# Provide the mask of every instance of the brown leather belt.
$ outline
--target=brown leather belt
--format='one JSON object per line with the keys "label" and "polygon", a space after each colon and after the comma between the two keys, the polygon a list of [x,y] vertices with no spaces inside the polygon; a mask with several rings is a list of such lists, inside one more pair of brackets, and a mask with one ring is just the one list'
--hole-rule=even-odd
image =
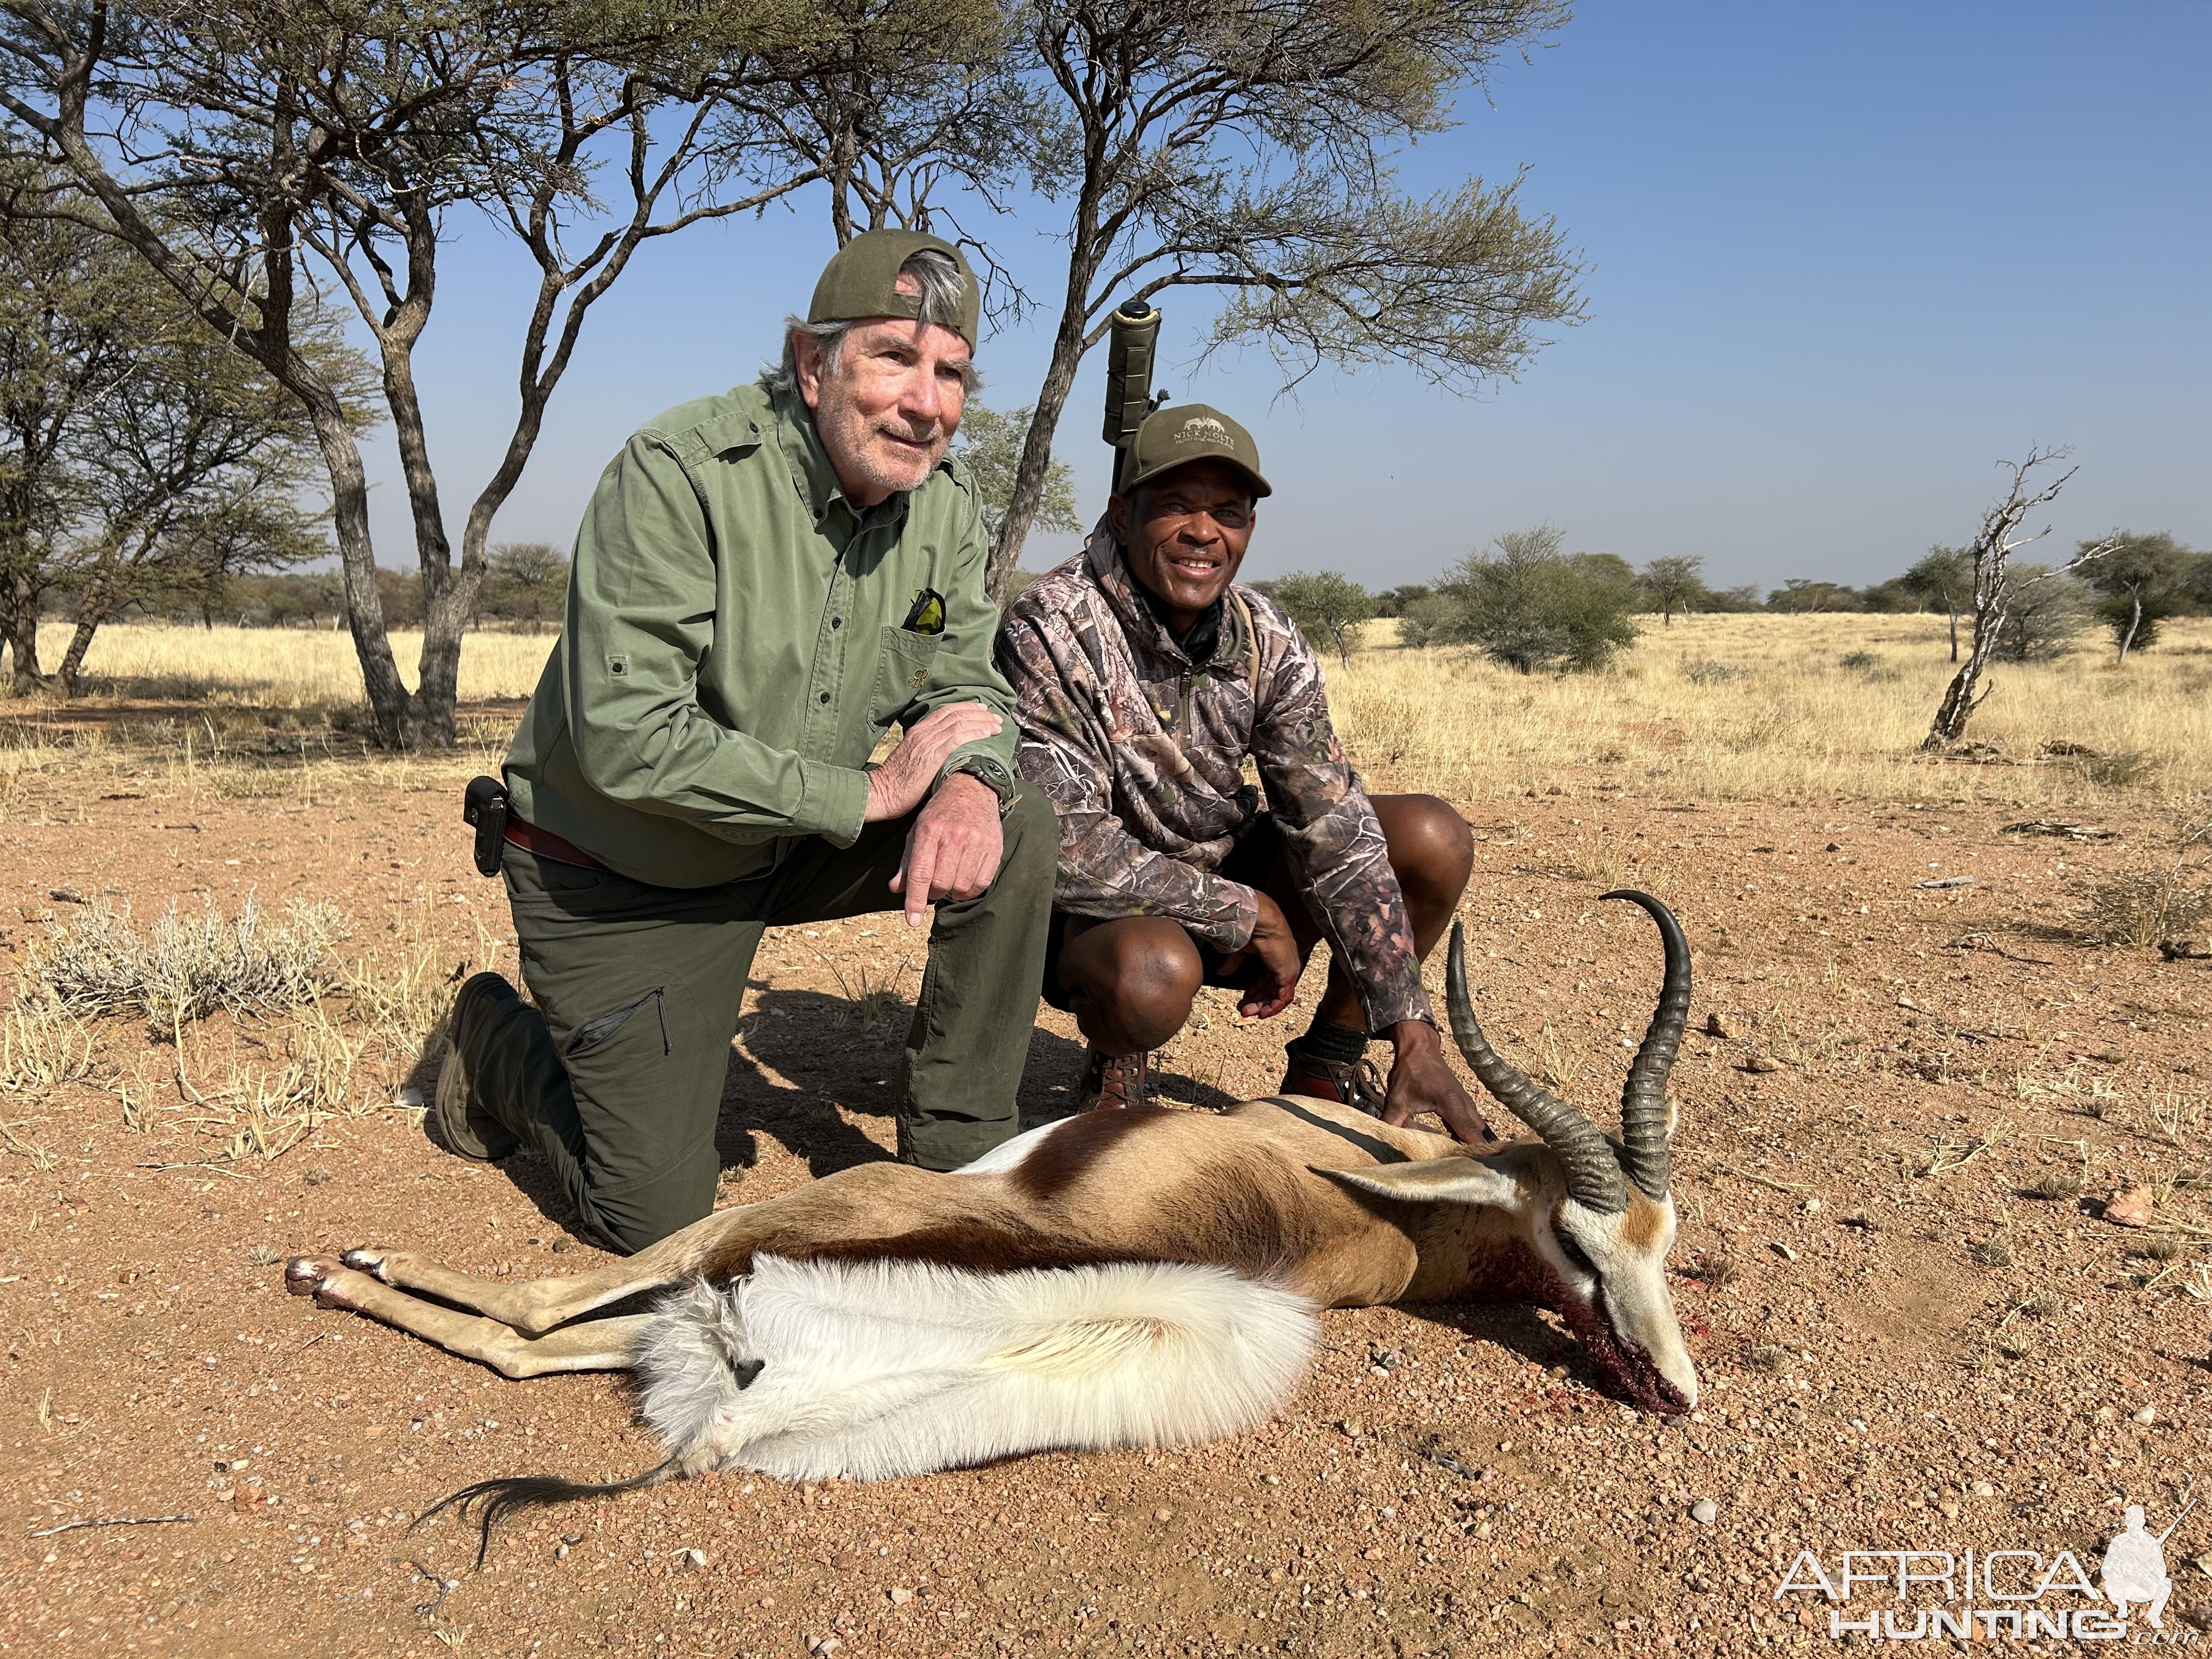
{"label": "brown leather belt", "polygon": [[608,867],[586,851],[552,831],[529,823],[511,814],[507,818],[504,840],[538,857],[593,870],[604,870]]}

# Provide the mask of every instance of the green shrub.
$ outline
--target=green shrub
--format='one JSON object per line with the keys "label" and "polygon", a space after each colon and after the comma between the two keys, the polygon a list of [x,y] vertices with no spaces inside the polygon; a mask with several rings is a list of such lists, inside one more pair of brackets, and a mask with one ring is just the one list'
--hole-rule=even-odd
{"label": "green shrub", "polygon": [[1546,525],[1498,536],[1490,550],[1471,554],[1450,571],[1439,590],[1462,607],[1453,637],[1478,647],[1492,658],[1528,674],[1540,667],[1585,672],[1605,667],[1618,651],[1638,638],[1633,616],[1640,597],[1625,563],[1609,554],[1563,556],[1564,532]]}

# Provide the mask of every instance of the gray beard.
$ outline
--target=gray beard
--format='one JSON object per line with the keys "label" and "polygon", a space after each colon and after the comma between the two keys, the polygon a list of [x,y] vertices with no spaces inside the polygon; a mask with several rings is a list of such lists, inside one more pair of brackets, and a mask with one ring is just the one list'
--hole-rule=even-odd
{"label": "gray beard", "polygon": [[[857,418],[850,405],[839,399],[825,399],[817,411],[817,431],[841,477],[848,474],[864,480],[871,488],[896,493],[918,488],[928,477],[949,445],[949,434],[928,458],[911,469],[911,476],[895,473],[880,463],[864,443],[848,451],[844,428]],[[864,441],[874,434],[864,426],[859,434]]]}

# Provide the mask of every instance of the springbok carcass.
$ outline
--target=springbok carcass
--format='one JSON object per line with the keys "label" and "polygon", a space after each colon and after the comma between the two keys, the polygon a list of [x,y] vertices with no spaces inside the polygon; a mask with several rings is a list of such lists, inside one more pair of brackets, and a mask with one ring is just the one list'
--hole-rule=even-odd
{"label": "springbok carcass", "polygon": [[[484,1482],[445,1501],[482,1504],[484,1537],[501,1512],[734,1467],[790,1479],[912,1475],[1037,1450],[1193,1443],[1244,1431],[1278,1412],[1306,1371],[1321,1309],[1397,1303],[1527,1302],[1555,1310],[1619,1391],[1648,1411],[1686,1412],[1698,1394],[1664,1275],[1677,1221],[1669,1190],[1668,1079],[1688,1014],[1688,947],[1673,915],[1649,895],[1620,891],[1658,922],[1666,963],[1657,1007],[1626,1079],[1619,1143],[1498,1055],[1480,1030],[1468,1000],[1461,928],[1451,932],[1446,991],[1453,1036],[1484,1086],[1541,1138],[1480,1155],[1441,1134],[1387,1126],[1355,1109],[1297,1096],[1253,1101],[1218,1115],[1153,1109],[1089,1114],[1028,1131],[959,1171],[940,1175],[886,1161],[850,1168],[778,1197],[718,1212],[625,1261],[580,1275],[508,1285],[475,1278],[396,1250],[366,1249],[288,1263],[289,1289],[371,1316],[517,1378],[565,1370],[635,1369],[643,1417],[668,1449],[656,1468],[604,1486],[539,1477]],[[588,1320],[593,1311],[665,1285],[676,1286],[651,1313]]]}

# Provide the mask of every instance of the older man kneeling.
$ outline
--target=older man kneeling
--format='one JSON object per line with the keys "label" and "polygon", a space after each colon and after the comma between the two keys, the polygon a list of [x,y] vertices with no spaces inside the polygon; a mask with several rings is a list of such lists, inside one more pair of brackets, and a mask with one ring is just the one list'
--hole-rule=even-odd
{"label": "older man kneeling", "polygon": [[[482,1159],[530,1146],[544,1155],[586,1224],[618,1249],[637,1250],[709,1212],[717,1187],[716,1118],[750,964],[764,928],[902,908],[911,925],[935,917],[912,1028],[897,1136],[902,1158],[939,1170],[971,1161],[1012,1133],[1042,962],[1054,846],[1047,803],[1013,778],[1008,690],[988,657],[996,617],[983,587],[987,547],[974,481],[946,450],[962,414],[979,317],[976,279],[952,246],[917,232],[879,231],[856,237],[825,268],[807,317],[787,328],[783,362],[756,383],[672,409],[639,431],[603,474],[578,538],[563,631],[504,764],[511,816],[502,864],[532,1006],[497,975],[478,975],[460,989],[433,1117],[449,1149]],[[880,767],[866,763],[893,724],[904,735]]]}

